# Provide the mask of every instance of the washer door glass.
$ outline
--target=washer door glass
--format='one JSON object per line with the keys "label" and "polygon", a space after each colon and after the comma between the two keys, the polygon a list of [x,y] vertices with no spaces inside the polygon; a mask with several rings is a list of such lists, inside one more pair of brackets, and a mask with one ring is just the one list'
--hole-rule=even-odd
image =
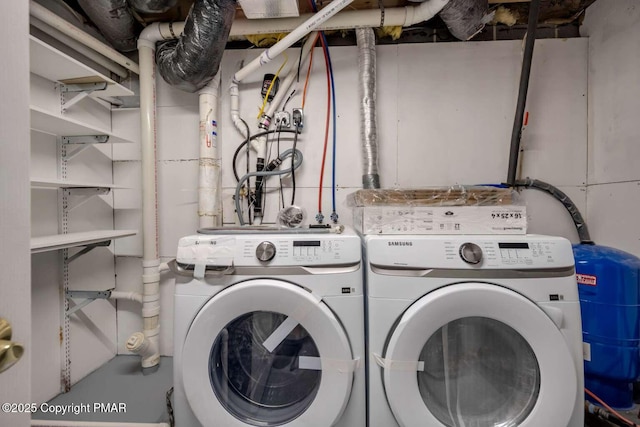
{"label": "washer door glass", "polygon": [[287,423],[295,419],[311,405],[315,398],[321,382],[322,371],[311,366],[300,366],[299,360],[318,360],[320,355],[315,343],[305,328],[298,324],[292,329],[287,328],[284,322],[287,316],[279,313],[264,311],[254,311],[235,318],[219,333],[212,346],[209,359],[209,369],[211,385],[216,396],[227,411],[244,423],[257,426],[275,426]]}
{"label": "washer door glass", "polygon": [[483,317],[465,317],[448,323],[436,331],[428,340],[422,349],[419,359],[424,361],[424,370],[417,373],[419,391],[424,402],[433,415],[445,426],[485,427],[517,426],[528,417],[536,403],[540,388],[540,371],[534,351],[524,338],[511,327],[499,321]]}

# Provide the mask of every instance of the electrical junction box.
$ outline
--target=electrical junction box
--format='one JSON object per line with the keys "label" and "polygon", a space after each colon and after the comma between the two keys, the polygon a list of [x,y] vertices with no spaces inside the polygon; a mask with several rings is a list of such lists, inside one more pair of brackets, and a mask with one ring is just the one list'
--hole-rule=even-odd
{"label": "electrical junction box", "polygon": [[245,15],[249,19],[263,19],[270,18],[293,17],[299,16],[298,0],[239,0],[239,3]]}

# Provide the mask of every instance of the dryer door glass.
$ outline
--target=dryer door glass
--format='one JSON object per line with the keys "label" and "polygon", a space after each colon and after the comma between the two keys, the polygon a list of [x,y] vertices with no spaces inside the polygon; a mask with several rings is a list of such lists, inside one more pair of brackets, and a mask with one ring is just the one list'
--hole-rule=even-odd
{"label": "dryer door glass", "polygon": [[483,317],[466,317],[448,323],[430,337],[421,352],[419,360],[424,361],[424,370],[417,373],[419,390],[425,404],[436,418],[446,426],[485,427],[517,426],[530,414],[537,400],[540,388],[540,371],[534,351],[523,337],[511,327],[499,321]]}
{"label": "dryer door glass", "polygon": [[244,423],[259,426],[275,426],[287,423],[295,419],[311,405],[319,389],[322,372],[319,365],[315,366],[313,361],[319,361],[319,352],[313,339],[303,327],[296,322],[289,323],[286,316],[279,313],[263,311],[257,311],[242,315],[229,323],[217,336],[211,350],[209,360],[209,369],[211,385],[216,396],[226,410]]}

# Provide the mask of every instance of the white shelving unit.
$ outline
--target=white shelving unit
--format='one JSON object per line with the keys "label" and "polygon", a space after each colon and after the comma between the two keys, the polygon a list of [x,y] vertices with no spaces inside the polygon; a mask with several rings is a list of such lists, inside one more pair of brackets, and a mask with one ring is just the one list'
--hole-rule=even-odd
{"label": "white shelving unit", "polygon": [[137,234],[137,230],[96,230],[98,231],[81,232],[31,238],[31,254],[83,246],[87,246],[119,238],[131,236]]}
{"label": "white shelving unit", "polygon": [[30,105],[31,119],[31,129],[40,132],[52,135],[63,136],[107,135],[109,138],[108,142],[113,143],[130,143],[131,141],[113,134],[110,129],[84,123],[71,117],[64,116],[60,113],[48,111],[35,105]]}
{"label": "white shelving unit", "polygon": [[98,98],[106,97],[125,96],[131,96],[135,94],[129,89],[119,84],[110,78],[94,70],[82,63],[36,38],[30,35],[30,50],[31,72],[52,81],[67,84],[90,83],[101,83],[106,82],[107,86],[106,90],[93,92],[90,96]]}
{"label": "white shelving unit", "polygon": [[[31,239],[31,254],[59,251],[59,255],[40,255],[37,261],[59,266],[60,275],[56,278],[60,297],[59,306],[41,305],[42,326],[61,319],[60,328],[61,340],[56,347],[60,352],[60,381],[49,382],[51,389],[61,385],[60,390],[65,393],[71,389],[71,355],[89,360],[108,357],[103,348],[72,350],[71,339],[78,331],[84,340],[96,338],[86,332],[80,324],[72,324],[68,319],[98,297],[89,296],[80,304],[69,302],[78,291],[88,295],[98,295],[115,286],[115,270],[113,254],[108,248],[113,240],[135,235],[138,230],[113,230],[113,212],[109,200],[95,200],[95,196],[113,194],[112,190],[126,188],[113,184],[109,156],[94,152],[76,158],[77,153],[110,143],[128,143],[133,141],[113,133],[111,123],[113,97],[135,95],[130,89],[31,35],[30,40],[31,101],[30,106],[32,137],[40,151],[32,151],[32,199],[39,209],[34,217],[37,233]],[[102,308],[92,313],[101,313],[91,320],[108,329],[115,320],[108,311]],[[52,291],[49,283],[35,281],[32,285],[46,293]],[[80,268],[69,266],[79,257],[84,257]],[[83,375],[89,370],[86,365],[76,369]],[[87,258],[86,254],[97,248],[101,248]],[[98,150],[104,154],[108,150]],[[82,209],[77,209],[89,201]]]}
{"label": "white shelving unit", "polygon": [[62,180],[52,179],[43,179],[31,178],[31,188],[81,188],[85,189],[88,188],[111,189],[127,189],[128,187],[113,185],[115,184],[94,183],[78,182]]}

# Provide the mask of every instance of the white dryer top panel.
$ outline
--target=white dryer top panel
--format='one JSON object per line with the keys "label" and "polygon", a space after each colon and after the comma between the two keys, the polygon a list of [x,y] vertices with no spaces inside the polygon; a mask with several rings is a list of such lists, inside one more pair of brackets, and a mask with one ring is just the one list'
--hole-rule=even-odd
{"label": "white dryer top panel", "polygon": [[189,236],[181,238],[179,242],[176,259],[178,263],[191,265],[202,264],[209,266],[229,266],[233,265],[237,267],[270,266],[334,266],[358,263],[361,259],[361,241],[358,235],[352,230],[348,228],[341,234],[331,233],[293,233],[219,234],[202,234]]}
{"label": "white dryer top panel", "polygon": [[477,269],[481,268],[502,269],[543,269],[569,267],[574,266],[574,261],[571,243],[564,238],[538,235],[527,235],[523,236],[509,235],[370,235],[365,237],[368,260],[370,264],[382,267],[421,269]]}

